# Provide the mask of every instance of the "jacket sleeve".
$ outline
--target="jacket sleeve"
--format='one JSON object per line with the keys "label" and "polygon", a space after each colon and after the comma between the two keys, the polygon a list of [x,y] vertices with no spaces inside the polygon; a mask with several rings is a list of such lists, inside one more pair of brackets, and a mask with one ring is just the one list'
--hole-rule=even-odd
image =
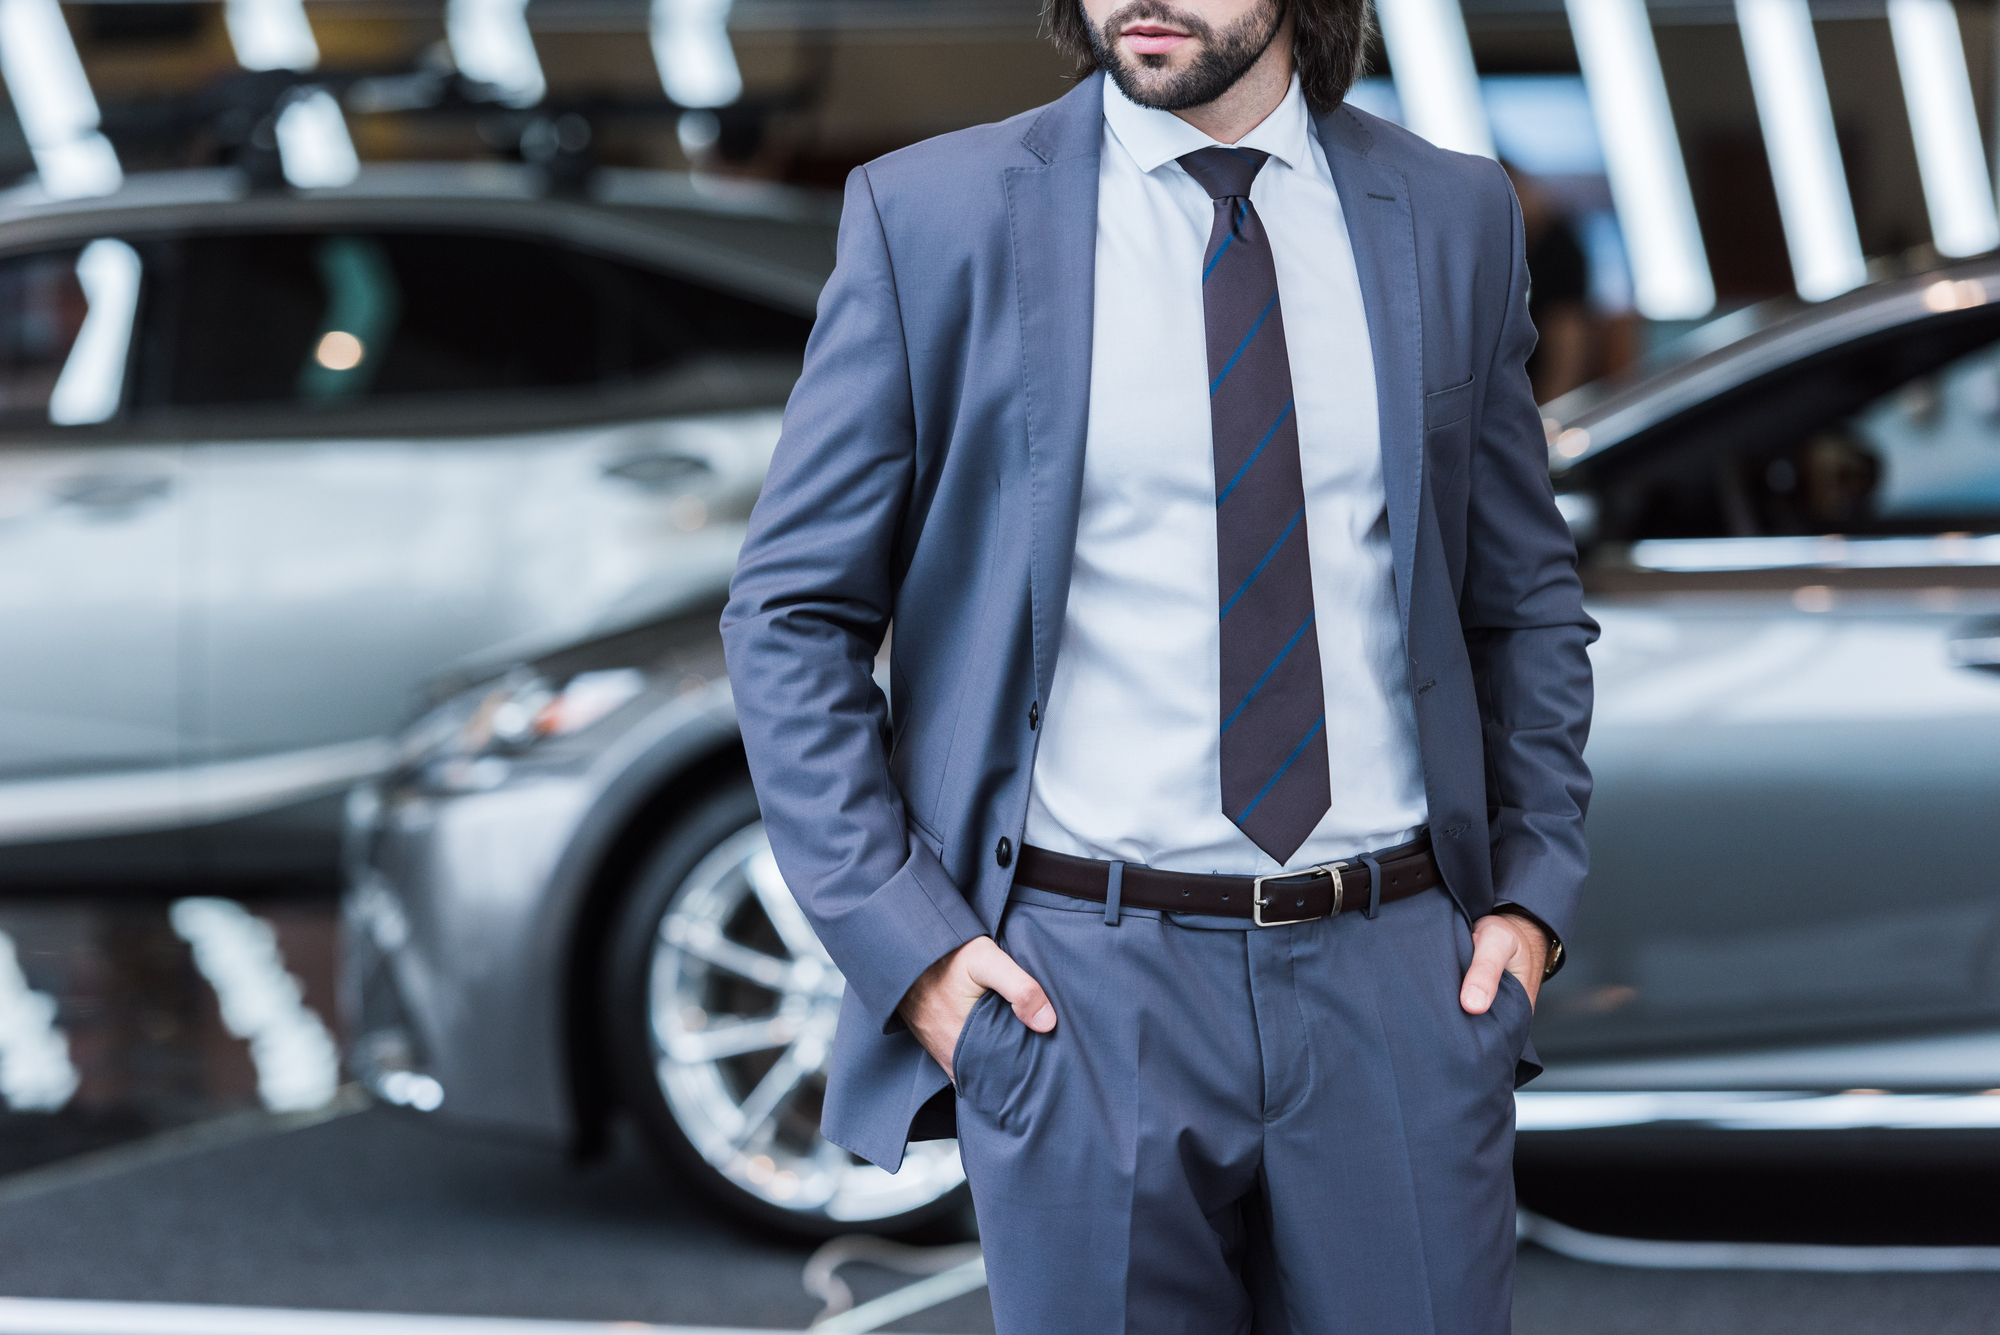
{"label": "jacket sleeve", "polygon": [[864,1009],[886,1032],[902,1026],[895,1008],[920,972],[985,929],[929,848],[908,834],[902,799],[887,766],[888,705],[871,672],[895,605],[897,550],[915,472],[915,423],[909,363],[892,260],[866,167],[848,177],[835,270],[826,287],[769,474],[752,516],[721,625],[735,705],[768,836],[787,883]]}
{"label": "jacket sleeve", "polygon": [[1528,285],[1521,214],[1498,164],[1490,167],[1498,185],[1493,224],[1510,228],[1511,264],[1505,314],[1485,380],[1484,398],[1470,464],[1466,571],[1460,614],[1478,693],[1483,733],[1496,902],[1519,905],[1561,938],[1570,932],[1588,868],[1583,826],[1592,782],[1582,757],[1592,708],[1592,676],[1587,649],[1598,628],[1584,611],[1573,538],[1556,508],[1548,471],[1546,439],[1524,366],[1536,338],[1527,310]]}

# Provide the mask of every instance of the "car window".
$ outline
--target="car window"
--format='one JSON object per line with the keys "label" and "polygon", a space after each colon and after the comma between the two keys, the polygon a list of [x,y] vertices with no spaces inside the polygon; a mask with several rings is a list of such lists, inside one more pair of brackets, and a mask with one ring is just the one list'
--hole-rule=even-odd
{"label": "car window", "polygon": [[148,406],[179,408],[289,404],[315,409],[388,401],[592,390],[697,371],[706,364],[802,353],[809,320],[691,281],[550,244],[515,238],[414,231],[334,234],[278,233],[186,238],[177,247],[173,310],[164,323],[166,376],[148,391]]}
{"label": "car window", "polygon": [[1937,518],[1953,524],[1976,519],[1983,525],[2000,525],[2000,346],[1982,350],[1914,380],[1855,415],[1819,450],[1844,449],[1844,456],[1829,459],[1812,484],[1828,495],[1829,509],[1866,507],[1870,519],[1892,523]]}
{"label": "car window", "polygon": [[1709,403],[1622,449],[1598,481],[1605,536],[1624,539],[2000,532],[2000,326],[1989,316],[1924,322],[1823,354]]}
{"label": "car window", "polygon": [[126,242],[108,237],[77,246],[0,259],[0,430],[102,423],[116,417],[123,403],[131,336],[141,288],[141,264],[138,254]]}

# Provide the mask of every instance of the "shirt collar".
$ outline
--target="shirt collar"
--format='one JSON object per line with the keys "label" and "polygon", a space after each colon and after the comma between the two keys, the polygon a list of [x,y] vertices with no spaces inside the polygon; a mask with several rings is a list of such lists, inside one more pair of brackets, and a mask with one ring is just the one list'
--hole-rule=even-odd
{"label": "shirt collar", "polygon": [[[1219,143],[1175,114],[1133,103],[1118,87],[1115,80],[1104,78],[1104,116],[1112,132],[1143,172],[1149,173],[1183,155]],[[1295,74],[1284,100],[1262,122],[1239,141],[1238,146],[1261,150],[1296,170],[1309,162],[1308,136],[1310,123],[1299,79]]]}

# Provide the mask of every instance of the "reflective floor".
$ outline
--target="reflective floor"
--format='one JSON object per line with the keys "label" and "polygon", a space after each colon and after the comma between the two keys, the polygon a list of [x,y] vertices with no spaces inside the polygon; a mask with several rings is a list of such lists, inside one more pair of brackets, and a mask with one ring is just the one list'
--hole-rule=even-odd
{"label": "reflective floor", "polygon": [[[446,1135],[414,1114],[373,1107],[334,1084],[334,906],[328,902],[74,900],[0,903],[0,925],[19,972],[0,961],[0,1133],[0,1296],[804,1328],[820,1307],[800,1283],[810,1248],[737,1225],[678,1187],[621,1135],[607,1159],[579,1168],[542,1149]],[[1524,1205],[1579,1228],[1637,1238],[1988,1246],[2000,1241],[2000,1173],[1969,1151],[1964,1160],[1861,1169],[1849,1164],[1555,1162],[1524,1152],[1519,1175]],[[1966,1332],[2000,1330],[2000,1274],[1821,1274],[1664,1270],[1585,1264],[1528,1245],[1521,1253],[1515,1327],[1525,1335],[1690,1332]],[[982,1290],[874,1329],[950,1335],[993,1329]],[[858,1264],[841,1272],[864,1303],[911,1280]]]}
{"label": "reflective floor", "polygon": [[332,902],[279,902],[244,907],[220,900],[52,900],[0,902],[0,1095],[10,1110],[0,1122],[0,1172],[12,1172],[70,1153],[273,1103],[294,1108],[323,1105],[337,1082],[335,979],[336,921]]}

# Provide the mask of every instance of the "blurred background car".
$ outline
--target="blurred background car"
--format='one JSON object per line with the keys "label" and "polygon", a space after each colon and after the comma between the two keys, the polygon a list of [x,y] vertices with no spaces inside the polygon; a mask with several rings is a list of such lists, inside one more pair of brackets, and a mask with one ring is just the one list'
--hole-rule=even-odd
{"label": "blurred background car", "polygon": [[[1519,1097],[1526,1152],[1547,1161],[1583,1134],[1621,1128],[1633,1153],[1657,1149],[1659,1134],[1783,1129],[2000,1127],[2000,906],[2000,878],[1986,845],[2000,797],[2000,535],[2000,494],[2000,264],[1985,261],[1875,285],[1823,306],[1752,311],[1693,340],[1691,355],[1634,384],[1573,394],[1548,408],[1552,467],[1583,550],[1590,609],[1603,625],[1593,738],[1592,895],[1535,1020],[1547,1073]],[[405,735],[397,768],[353,797],[346,979],[360,1076],[384,1098],[469,1124],[588,1146],[622,1106],[675,1164],[740,1213],[802,1231],[904,1227],[947,1206],[961,1176],[949,1142],[919,1143],[894,1179],[819,1139],[816,1120],[842,984],[785,890],[763,835],[736,738],[712,604],[686,616],[491,670],[457,690]]]}
{"label": "blurred background car", "polygon": [[555,644],[704,597],[726,580],[802,354],[817,288],[831,268],[834,208],[815,194],[753,184],[703,191],[682,177],[632,171],[598,177],[592,198],[545,197],[530,171],[443,165],[385,168],[314,196],[252,194],[234,172],[159,174],[93,200],[0,207],[0,700],[0,875],[13,884],[328,882],[335,871],[340,793],[384,764],[421,681],[472,652]]}

